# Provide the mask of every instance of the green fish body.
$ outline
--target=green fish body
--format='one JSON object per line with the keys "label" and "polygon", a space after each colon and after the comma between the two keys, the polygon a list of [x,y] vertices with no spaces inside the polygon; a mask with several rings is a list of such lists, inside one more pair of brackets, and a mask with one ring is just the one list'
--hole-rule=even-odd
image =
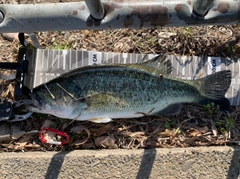
{"label": "green fish body", "polygon": [[110,65],[90,66],[84,67],[74,70],[33,89],[31,95],[33,101],[35,106],[29,107],[30,111],[54,115],[58,117],[79,120],[83,121],[88,120],[95,122],[108,122],[113,118],[136,118],[145,115],[173,115],[179,113],[181,109],[181,103],[192,103],[205,104],[213,102],[219,105],[221,110],[228,110],[230,105],[228,100],[224,96],[230,85],[231,81],[231,71],[221,71],[201,79],[193,80],[184,80],[176,78],[172,78],[168,75],[171,71],[171,64],[169,60],[165,60],[166,56],[158,56],[152,60],[143,63],[133,64],[122,64]]}

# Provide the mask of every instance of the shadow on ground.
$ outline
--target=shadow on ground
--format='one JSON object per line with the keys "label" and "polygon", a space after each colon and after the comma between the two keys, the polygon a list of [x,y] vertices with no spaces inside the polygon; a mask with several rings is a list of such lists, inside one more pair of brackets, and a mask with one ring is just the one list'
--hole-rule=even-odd
{"label": "shadow on ground", "polygon": [[234,150],[233,153],[230,165],[227,176],[227,179],[238,179],[240,170],[240,148],[238,147],[233,147]]}
{"label": "shadow on ground", "polygon": [[156,156],[157,152],[156,153],[156,149],[145,149],[144,152],[141,163],[138,173],[136,178],[139,179],[143,179],[150,178],[150,176],[152,169]]}
{"label": "shadow on ground", "polygon": [[58,178],[58,176],[60,172],[62,165],[64,161],[65,156],[69,153],[71,152],[60,152],[56,154],[52,157],[52,158],[48,168],[47,171],[45,178],[46,179],[51,179],[49,178],[53,179]]}

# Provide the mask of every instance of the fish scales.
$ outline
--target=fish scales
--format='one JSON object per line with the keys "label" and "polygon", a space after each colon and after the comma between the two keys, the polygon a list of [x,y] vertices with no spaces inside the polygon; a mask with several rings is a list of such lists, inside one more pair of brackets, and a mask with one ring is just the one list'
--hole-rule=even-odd
{"label": "fish scales", "polygon": [[[95,73],[90,74],[86,73],[84,74],[82,73],[78,76],[74,77],[78,83],[83,88],[83,92],[82,92],[84,96],[94,95],[100,93],[106,93],[107,95],[124,99],[128,102],[129,105],[133,106],[138,105],[142,105],[142,102],[146,102],[151,104],[159,98],[163,98],[167,96],[174,96],[188,94],[189,98],[190,90],[194,90],[184,83],[174,83],[174,80],[163,78],[158,77],[145,72],[137,73],[136,70],[130,70],[132,69],[122,71],[117,68],[115,68],[108,71],[100,72],[103,70],[99,68],[99,73],[95,68]],[[179,88],[183,88],[183,90],[179,90]],[[110,106],[108,107],[112,108],[115,106]],[[174,95],[174,92],[179,93]],[[179,91],[175,91],[176,88]],[[102,106],[103,109],[106,106]],[[161,103],[161,101],[158,102]]]}

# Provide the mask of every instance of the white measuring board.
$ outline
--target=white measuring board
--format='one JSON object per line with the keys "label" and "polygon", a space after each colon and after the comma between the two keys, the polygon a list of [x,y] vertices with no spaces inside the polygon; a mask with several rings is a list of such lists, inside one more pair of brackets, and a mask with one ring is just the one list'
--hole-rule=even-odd
{"label": "white measuring board", "polygon": [[[144,57],[146,60],[151,59],[156,55],[152,54],[147,54],[149,55],[141,54],[122,53],[104,52],[84,51],[80,50],[47,50],[42,49],[32,50],[32,49],[28,51],[29,68],[29,72],[27,76],[26,75],[25,85],[31,89],[54,78],[71,70],[88,65],[120,63],[136,63],[141,61]],[[232,105],[240,105],[240,59],[235,58],[213,57],[181,56],[167,55],[167,57],[172,63],[173,68],[171,76],[186,79],[196,79],[201,78],[205,76],[219,71],[228,69],[232,71],[232,80],[231,85],[226,95]]]}

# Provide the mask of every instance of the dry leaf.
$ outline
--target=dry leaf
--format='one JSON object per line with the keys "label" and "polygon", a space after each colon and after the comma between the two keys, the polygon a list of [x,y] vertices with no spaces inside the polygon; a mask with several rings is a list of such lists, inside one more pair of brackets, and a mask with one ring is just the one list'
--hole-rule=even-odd
{"label": "dry leaf", "polygon": [[119,147],[115,144],[115,139],[109,136],[99,136],[101,137],[97,137],[95,140],[95,145],[100,148],[115,149]]}
{"label": "dry leaf", "polygon": [[107,133],[112,130],[113,130],[114,126],[110,123],[107,124],[100,128],[95,130],[94,135],[95,136],[99,136]]}
{"label": "dry leaf", "polygon": [[167,136],[174,136],[175,132],[176,132],[175,129],[171,130],[167,129],[165,129],[165,131],[160,133],[161,135],[169,137]]}
{"label": "dry leaf", "polygon": [[91,133],[90,132],[85,126],[81,125],[77,126],[75,126],[70,129],[70,132],[79,134],[83,132],[83,131],[88,135],[84,138],[79,140],[77,140],[70,144],[72,145],[69,146],[78,146],[82,145],[86,143],[90,137]]}
{"label": "dry leaf", "polygon": [[77,140],[70,144],[70,146],[79,146],[84,144],[88,141],[89,137],[87,136],[86,138],[81,140]]}
{"label": "dry leaf", "polygon": [[83,147],[85,149],[95,149],[96,148],[95,144],[91,142],[92,143],[87,143],[83,144],[82,148]]}
{"label": "dry leaf", "polygon": [[13,140],[16,140],[20,138],[27,133],[23,131],[20,131],[22,132],[12,134],[11,137]]}
{"label": "dry leaf", "polygon": [[40,145],[38,144],[28,144],[24,146],[26,147],[25,148],[29,150],[30,149],[35,149],[40,148]]}
{"label": "dry leaf", "polygon": [[1,94],[1,96],[5,98],[6,97],[9,95],[10,92],[10,96],[13,97],[14,97],[14,88],[12,84],[10,83],[8,86],[6,91]]}
{"label": "dry leaf", "polygon": [[209,131],[209,130],[208,126],[206,126],[200,127],[196,126],[196,129],[200,131],[201,133],[205,133]]}
{"label": "dry leaf", "polygon": [[26,132],[21,130],[19,126],[15,125],[11,125],[10,127],[11,133],[11,138],[15,140],[19,139],[21,137],[26,134]]}
{"label": "dry leaf", "polygon": [[170,37],[178,35],[176,34],[178,33],[164,32],[160,32],[158,35],[159,38],[165,38],[169,39]]}
{"label": "dry leaf", "polygon": [[121,133],[121,134],[126,135],[132,138],[143,138],[145,134],[145,132],[134,132],[124,131],[122,132]]}
{"label": "dry leaf", "polygon": [[22,143],[16,143],[16,144],[13,149],[18,150],[23,150],[25,147],[27,143],[28,142],[24,142]]}
{"label": "dry leaf", "polygon": [[11,145],[14,145],[12,144],[6,144],[5,143],[1,144],[2,146],[7,148]]}
{"label": "dry leaf", "polygon": [[16,141],[21,142],[28,142],[35,137],[31,136],[32,135],[25,135],[23,136]]}
{"label": "dry leaf", "polygon": [[75,126],[70,129],[70,132],[75,133],[81,133],[84,129],[85,131],[86,127],[82,125],[77,125],[79,126]]}
{"label": "dry leaf", "polygon": [[198,130],[194,128],[192,128],[188,131],[190,134],[190,136],[200,136],[202,133]]}
{"label": "dry leaf", "polygon": [[24,149],[26,144],[27,144],[27,142],[23,142],[23,143],[7,144],[2,144],[3,147],[7,147],[8,149],[15,150],[23,150]]}

